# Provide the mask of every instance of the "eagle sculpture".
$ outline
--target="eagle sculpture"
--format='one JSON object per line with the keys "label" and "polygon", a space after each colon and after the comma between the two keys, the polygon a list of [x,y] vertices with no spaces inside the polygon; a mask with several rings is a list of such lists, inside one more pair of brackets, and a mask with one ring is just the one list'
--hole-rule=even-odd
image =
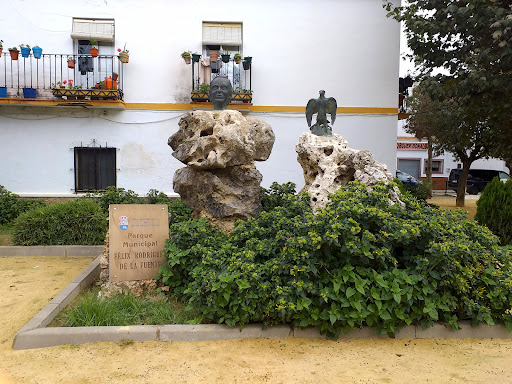
{"label": "eagle sculpture", "polygon": [[[321,136],[328,136],[332,135],[332,130],[327,119],[327,114],[331,115],[331,122],[334,123],[336,117],[337,103],[335,99],[331,97],[327,98],[326,99],[324,90],[319,90],[320,96],[318,99],[310,99],[307,104],[306,109],[306,117],[308,125],[310,128],[312,133]],[[313,116],[317,112],[316,122],[313,126],[311,125]]]}

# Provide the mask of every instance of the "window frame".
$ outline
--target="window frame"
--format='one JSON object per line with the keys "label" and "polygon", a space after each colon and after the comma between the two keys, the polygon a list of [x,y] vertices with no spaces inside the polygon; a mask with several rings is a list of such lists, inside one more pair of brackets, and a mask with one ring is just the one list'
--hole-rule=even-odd
{"label": "window frame", "polygon": [[[83,147],[74,146],[74,171],[75,193],[81,193],[105,190],[109,186],[117,186],[117,148],[113,147]],[[92,172],[92,176],[89,175],[89,180],[86,180],[87,175],[83,174]],[[85,160],[86,155],[91,157]],[[93,162],[93,168],[90,167]],[[93,180],[91,184],[91,177]],[[111,164],[108,164],[109,160]]]}

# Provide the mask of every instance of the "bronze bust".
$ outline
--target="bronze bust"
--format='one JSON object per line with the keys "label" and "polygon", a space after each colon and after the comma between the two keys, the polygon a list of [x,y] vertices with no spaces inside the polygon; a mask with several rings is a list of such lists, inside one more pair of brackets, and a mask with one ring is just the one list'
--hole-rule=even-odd
{"label": "bronze bust", "polygon": [[230,102],[232,94],[232,87],[231,83],[227,77],[222,76],[218,76],[213,79],[210,84],[209,98],[213,105],[213,110],[224,110]]}

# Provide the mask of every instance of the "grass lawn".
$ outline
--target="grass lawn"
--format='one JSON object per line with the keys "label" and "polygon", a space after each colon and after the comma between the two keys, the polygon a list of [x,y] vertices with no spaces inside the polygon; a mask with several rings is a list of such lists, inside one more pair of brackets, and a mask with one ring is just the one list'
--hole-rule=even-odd
{"label": "grass lawn", "polygon": [[[427,201],[438,206],[442,209],[449,209],[453,210],[457,209],[456,205],[456,200],[455,196],[447,196],[443,195],[439,196],[435,196]],[[477,201],[476,199],[471,199],[465,198],[465,205],[462,209],[468,212],[466,216],[470,219],[473,220],[476,213],[477,207],[476,205]]]}

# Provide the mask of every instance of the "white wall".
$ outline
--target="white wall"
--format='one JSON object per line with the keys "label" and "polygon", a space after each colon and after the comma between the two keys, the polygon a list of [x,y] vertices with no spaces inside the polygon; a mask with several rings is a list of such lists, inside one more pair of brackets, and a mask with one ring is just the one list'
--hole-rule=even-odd
{"label": "white wall", "polygon": [[[397,108],[399,49],[399,23],[386,17],[381,0],[294,0],[246,2],[231,0],[216,2],[201,0],[180,1],[176,0],[73,0],[11,0],[3,5],[0,20],[5,49],[22,43],[41,46],[44,53],[72,53],[73,45],[70,35],[73,17],[115,18],[116,48],[126,46],[130,51],[130,62],[124,66],[124,95],[127,103],[189,103],[191,86],[191,66],[185,64],[180,55],[184,50],[201,51],[202,21],[243,22],[243,54],[253,56],[252,76],[253,104],[257,106],[305,106],[309,99],[318,97],[318,91],[324,88],[327,97],[336,97],[339,107]],[[73,193],[74,184],[72,146],[99,144],[118,148],[118,186],[145,193],[152,188],[171,194],[173,172],[183,165],[171,156],[172,151],[167,145],[167,138],[176,131],[179,118],[185,111],[152,111],[150,104],[147,110],[128,110],[119,111],[95,109],[15,107],[0,105],[0,183],[15,193],[38,195],[64,195]],[[304,115],[295,113],[250,113],[270,123],[277,138],[273,152],[268,162],[256,164],[264,176],[263,187],[275,182],[294,181],[300,190],[303,184],[302,170],[296,160],[295,146],[301,133],[308,130]],[[333,131],[345,137],[353,148],[368,149],[394,173],[396,166],[396,114],[338,114]]]}

